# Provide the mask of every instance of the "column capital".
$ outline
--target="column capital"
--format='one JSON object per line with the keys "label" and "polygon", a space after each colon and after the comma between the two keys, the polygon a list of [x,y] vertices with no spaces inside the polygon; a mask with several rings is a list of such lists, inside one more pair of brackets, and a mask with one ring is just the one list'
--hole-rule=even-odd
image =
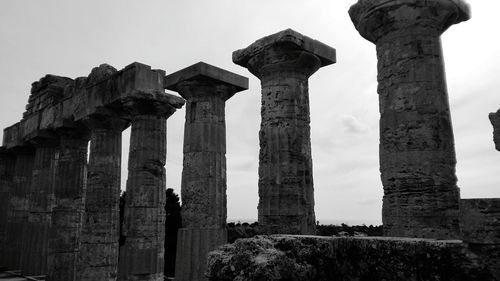
{"label": "column capital", "polygon": [[415,29],[420,29],[423,33],[439,35],[452,25],[470,19],[470,6],[463,0],[425,0],[359,0],[356,4],[352,5],[349,10],[349,14],[356,28],[362,37],[373,43],[377,43],[378,40],[395,32],[400,32],[403,30],[415,33]]}
{"label": "column capital", "polygon": [[129,126],[130,120],[124,118],[123,114],[118,114],[113,110],[103,107],[98,109],[95,113],[84,118],[82,121],[90,130],[99,129],[106,129],[114,131],[121,131],[125,130]]}
{"label": "column capital", "polygon": [[185,104],[185,100],[174,95],[168,94],[163,91],[153,90],[149,91],[141,91],[137,91],[122,100],[122,105],[127,114],[130,114],[132,119],[136,116],[141,115],[154,115],[168,118]]}
{"label": "column capital", "polygon": [[296,72],[302,72],[308,77],[321,67],[336,63],[336,50],[328,45],[303,35],[291,29],[287,29],[277,33],[261,38],[246,48],[234,51],[232,55],[233,62],[248,69],[251,73],[260,78],[272,72],[290,69]]}
{"label": "column capital", "polygon": [[177,92],[186,99],[190,99],[201,96],[220,95],[225,101],[238,92],[248,89],[248,78],[239,75],[234,73],[211,65],[203,62],[199,62],[195,64],[166,76],[164,80],[164,88]]}
{"label": "column capital", "polygon": [[500,151],[500,108],[497,112],[489,114],[489,119],[493,127],[493,138],[495,145],[496,150]]}

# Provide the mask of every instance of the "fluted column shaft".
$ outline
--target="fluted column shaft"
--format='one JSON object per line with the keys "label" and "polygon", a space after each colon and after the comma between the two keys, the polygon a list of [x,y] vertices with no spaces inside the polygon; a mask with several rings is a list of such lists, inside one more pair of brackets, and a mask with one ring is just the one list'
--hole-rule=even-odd
{"label": "fluted column shaft", "polygon": [[378,89],[380,105],[380,165],[381,177],[384,188],[383,211],[384,233],[388,236],[402,236],[446,239],[459,237],[459,190],[456,184],[455,167],[456,162],[453,137],[440,36],[450,25],[468,19],[468,11],[464,9],[462,1],[434,0],[430,1],[387,1],[382,5],[374,1],[359,2],[350,9],[351,17],[361,35],[376,44],[378,61]]}
{"label": "fluted column shaft", "polygon": [[166,116],[159,116],[152,113],[140,112],[133,117],[131,133],[127,185],[124,216],[124,224],[122,234],[125,238],[124,244],[120,249],[119,280],[136,280],[163,281],[164,256],[165,220],[165,174],[166,152]]}
{"label": "fluted column shaft", "polygon": [[122,130],[126,127],[124,122],[107,116],[101,121],[93,120],[90,125],[91,131],[87,184],[85,199],[85,211],[81,237],[81,244],[78,263],[77,279],[82,281],[99,280],[116,280],[117,276],[119,228],[119,204],[120,188],[121,160]]}
{"label": "fluted column shaft", "polygon": [[21,255],[23,247],[23,233],[25,233],[27,228],[28,214],[28,201],[30,190],[31,180],[33,173],[33,165],[35,156],[34,149],[26,147],[16,152],[16,159],[14,168],[13,185],[11,196],[9,200],[9,209],[10,211],[7,220],[7,225],[6,242],[5,255],[7,258],[5,266],[10,269],[21,269]]}
{"label": "fluted column shaft", "polygon": [[248,79],[233,73],[205,63],[200,62],[169,75],[165,79],[165,87],[178,92],[186,101],[186,114],[184,131],[183,166],[181,191],[182,205],[181,211],[183,228],[179,229],[177,237],[177,244],[175,274],[175,280],[182,281],[197,281],[206,280],[204,275],[206,267],[208,252],[227,242],[227,231],[226,227],[227,207],[226,190],[227,186],[226,169],[226,156],[225,102],[236,93],[248,88]]}
{"label": "fluted column shaft", "polygon": [[21,259],[21,269],[25,275],[42,275],[47,274],[47,265],[48,249],[49,233],[51,226],[52,209],[54,202],[54,171],[56,154],[58,150],[56,140],[44,140],[40,142],[35,146],[36,150],[33,166],[33,171],[29,196],[28,220],[27,227],[24,231],[23,236],[23,245]]}
{"label": "fluted column shaft", "polygon": [[[308,82],[308,76],[304,73],[287,69],[281,69],[278,65],[273,72],[261,76],[262,93],[261,112],[261,125],[259,135],[260,146],[259,161],[259,224],[268,233],[315,234],[315,225],[312,160],[311,153]],[[311,56],[311,60],[318,60]]]}
{"label": "fluted column shaft", "polygon": [[259,135],[260,146],[259,161],[259,195],[258,216],[260,229],[266,234],[315,234],[315,224],[313,174],[310,133],[310,118],[308,78],[320,68],[336,62],[336,49],[289,29],[259,39],[246,48],[233,52],[233,62],[246,68],[261,80],[261,125]]}
{"label": "fluted column shaft", "polygon": [[60,142],[59,153],[55,165],[54,194],[55,199],[54,206],[52,210],[52,227],[50,233],[49,244],[48,277],[50,281],[71,281],[76,280],[76,268],[80,242],[80,237],[84,211],[85,188],[87,173],[87,155],[88,135],[84,130],[79,131],[75,129],[66,129],[60,133]]}
{"label": "fluted column shaft", "polygon": [[13,181],[15,162],[15,155],[11,152],[4,148],[0,148],[0,264],[5,265],[9,258],[6,254],[6,240],[8,219],[10,211],[10,199],[12,195],[13,191]]}
{"label": "fluted column shaft", "polygon": [[206,266],[206,259],[208,252],[223,244],[227,241],[226,226],[227,209],[226,188],[226,171],[225,106],[225,99],[229,92],[228,87],[220,86],[210,81],[185,81],[178,84],[179,91],[186,100],[186,116],[184,132],[184,154],[181,191],[183,229],[179,229],[176,269],[176,280],[205,280],[204,273]]}
{"label": "fluted column shaft", "polygon": [[210,95],[201,95],[213,92],[209,86],[196,85],[196,90],[202,93],[198,96],[191,96],[187,98],[185,127],[184,132],[184,156],[182,178],[182,199],[183,204],[182,211],[183,227],[189,228],[196,227],[208,227],[225,228],[227,214],[226,189],[226,161],[225,154],[226,150],[225,129],[225,101],[222,96]]}

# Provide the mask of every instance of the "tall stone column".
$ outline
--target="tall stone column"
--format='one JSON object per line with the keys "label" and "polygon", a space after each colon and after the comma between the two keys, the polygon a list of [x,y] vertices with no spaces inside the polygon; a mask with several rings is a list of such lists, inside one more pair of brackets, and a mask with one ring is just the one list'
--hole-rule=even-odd
{"label": "tall stone column", "polygon": [[384,188],[383,211],[384,232],[386,236],[395,236],[448,239],[458,238],[459,228],[459,190],[456,185],[455,166],[456,162],[453,135],[440,36],[446,29],[452,25],[469,19],[469,6],[461,0],[399,1],[361,0],[350,8],[349,13],[356,28],[363,37],[376,45],[378,61],[378,88],[380,112],[380,165],[381,177]]}
{"label": "tall stone column", "polygon": [[120,248],[119,269],[119,280],[163,281],[165,225],[165,191],[166,187],[165,176],[166,152],[166,122],[168,117],[184,104],[184,99],[163,93],[162,94],[178,101],[175,107],[167,103],[162,103],[157,100],[145,100],[137,99],[126,101],[125,106],[132,117],[132,126],[131,130],[128,175],[124,214],[124,222],[122,234],[125,238],[124,243]]}
{"label": "tall stone column", "polygon": [[181,191],[183,228],[179,230],[178,235],[175,280],[180,281],[190,281],[207,280],[204,276],[208,252],[227,242],[226,219],[227,215],[226,198],[226,172],[225,101],[238,92],[248,88],[248,79],[222,69],[201,62],[165,77],[165,88],[176,91],[187,100],[184,136],[184,154]]}
{"label": "tall stone column", "polygon": [[81,237],[81,243],[77,269],[77,280],[85,281],[98,280],[116,280],[117,276],[119,228],[119,207],[121,164],[122,132],[127,126],[127,122],[111,114],[105,114],[101,116],[95,116],[86,121],[91,131],[87,184],[85,199],[85,211]]}
{"label": "tall stone column", "polygon": [[76,280],[76,268],[79,249],[81,229],[83,220],[84,206],[85,187],[87,172],[87,148],[90,135],[86,129],[71,128],[58,130],[60,141],[59,153],[55,163],[54,171],[55,175],[54,180],[54,206],[52,210],[52,225],[49,236],[48,279],[52,281],[72,281]]}
{"label": "tall stone column", "polygon": [[7,228],[8,216],[10,212],[10,204],[9,204],[12,192],[13,192],[13,176],[15,164],[15,155],[10,151],[4,147],[0,147],[0,264],[5,265],[9,258],[6,254],[6,243]]}
{"label": "tall stone column", "polygon": [[55,159],[58,148],[58,144],[56,139],[51,138],[36,141],[35,148],[35,157],[33,163],[33,168],[29,195],[28,220],[22,236],[23,243],[21,259],[21,269],[24,275],[45,275],[47,271],[48,243],[49,237],[49,231],[51,227],[52,208],[54,201],[54,177]]}
{"label": "tall stone column", "polygon": [[23,247],[23,233],[25,233],[27,228],[28,214],[28,200],[33,172],[33,166],[35,155],[35,150],[31,147],[24,147],[15,150],[16,157],[14,169],[13,183],[13,187],[11,195],[9,199],[9,213],[7,219],[7,226],[6,239],[5,256],[7,257],[5,265],[8,269],[17,270],[21,269],[21,255]]}
{"label": "tall stone column", "polygon": [[259,202],[258,209],[259,225],[264,232],[270,234],[280,233],[291,234],[315,234],[314,196],[310,133],[310,117],[308,83],[308,78],[321,67],[334,63],[336,59],[336,51],[331,47],[291,30],[291,28],[258,40],[244,49],[233,52],[233,62],[246,68],[261,80],[262,92],[259,166]]}

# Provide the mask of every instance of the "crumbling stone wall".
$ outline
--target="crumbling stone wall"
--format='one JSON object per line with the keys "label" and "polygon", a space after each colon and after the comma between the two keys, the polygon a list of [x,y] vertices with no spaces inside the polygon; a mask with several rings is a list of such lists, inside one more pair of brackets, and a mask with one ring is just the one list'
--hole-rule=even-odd
{"label": "crumbling stone wall", "polygon": [[494,274],[488,266],[481,263],[467,245],[458,240],[441,240],[398,238],[348,238],[304,236],[284,236],[276,235],[237,240],[234,244],[226,245],[209,255],[207,275],[209,281],[224,281],[237,280],[241,281],[274,280],[304,281],[349,280],[384,280],[389,281],[412,280],[429,281],[433,280],[466,281],[500,280],[500,276]]}
{"label": "crumbling stone wall", "polygon": [[[134,63],[119,71],[108,65],[102,65],[93,69],[89,76],[73,79],[52,75],[48,75],[32,85],[32,92],[21,121],[5,129],[0,166],[2,185],[1,192],[6,193],[7,207],[0,218],[6,221],[6,229],[0,228],[2,260],[7,260],[5,265],[11,269],[20,269],[26,275],[47,275],[50,280],[115,280],[117,276],[118,254],[118,200],[120,191],[121,151],[121,132],[133,122],[137,120],[131,108],[138,105],[151,104],[171,114],[185,103],[182,98],[164,93],[163,80],[165,73],[160,70],[153,70],[147,65]],[[152,228],[155,236],[160,238],[158,245],[162,247],[164,212],[159,212],[154,220],[160,225]],[[163,250],[151,257],[158,266],[153,275],[158,275],[158,280],[162,279]],[[141,222],[135,227],[140,231],[152,227],[140,224],[150,215],[144,214],[136,221]],[[164,175],[160,175],[161,180],[156,187],[158,194],[164,194]],[[165,155],[165,148],[153,146],[150,154]],[[12,171],[2,168],[9,163],[11,155],[14,163]],[[157,133],[166,140],[166,130],[160,128]],[[89,139],[91,144],[89,160],[87,164],[87,146]],[[133,204],[129,204],[127,214],[134,213]],[[156,209],[163,210],[161,198]]]}

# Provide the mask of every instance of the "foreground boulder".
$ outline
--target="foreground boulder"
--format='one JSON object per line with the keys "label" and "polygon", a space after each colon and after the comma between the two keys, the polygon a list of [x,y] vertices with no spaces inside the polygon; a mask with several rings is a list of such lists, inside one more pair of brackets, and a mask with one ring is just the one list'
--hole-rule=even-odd
{"label": "foreground boulder", "polygon": [[240,281],[273,280],[302,281],[325,280],[383,280],[387,281],[396,280],[483,280],[499,280],[490,270],[480,255],[474,254],[461,240],[441,240],[398,238],[364,237],[326,237],[277,235],[275,236],[258,236],[254,238],[236,240],[235,244],[228,244],[211,253],[208,259],[207,278],[212,281],[224,281],[235,280]]}

